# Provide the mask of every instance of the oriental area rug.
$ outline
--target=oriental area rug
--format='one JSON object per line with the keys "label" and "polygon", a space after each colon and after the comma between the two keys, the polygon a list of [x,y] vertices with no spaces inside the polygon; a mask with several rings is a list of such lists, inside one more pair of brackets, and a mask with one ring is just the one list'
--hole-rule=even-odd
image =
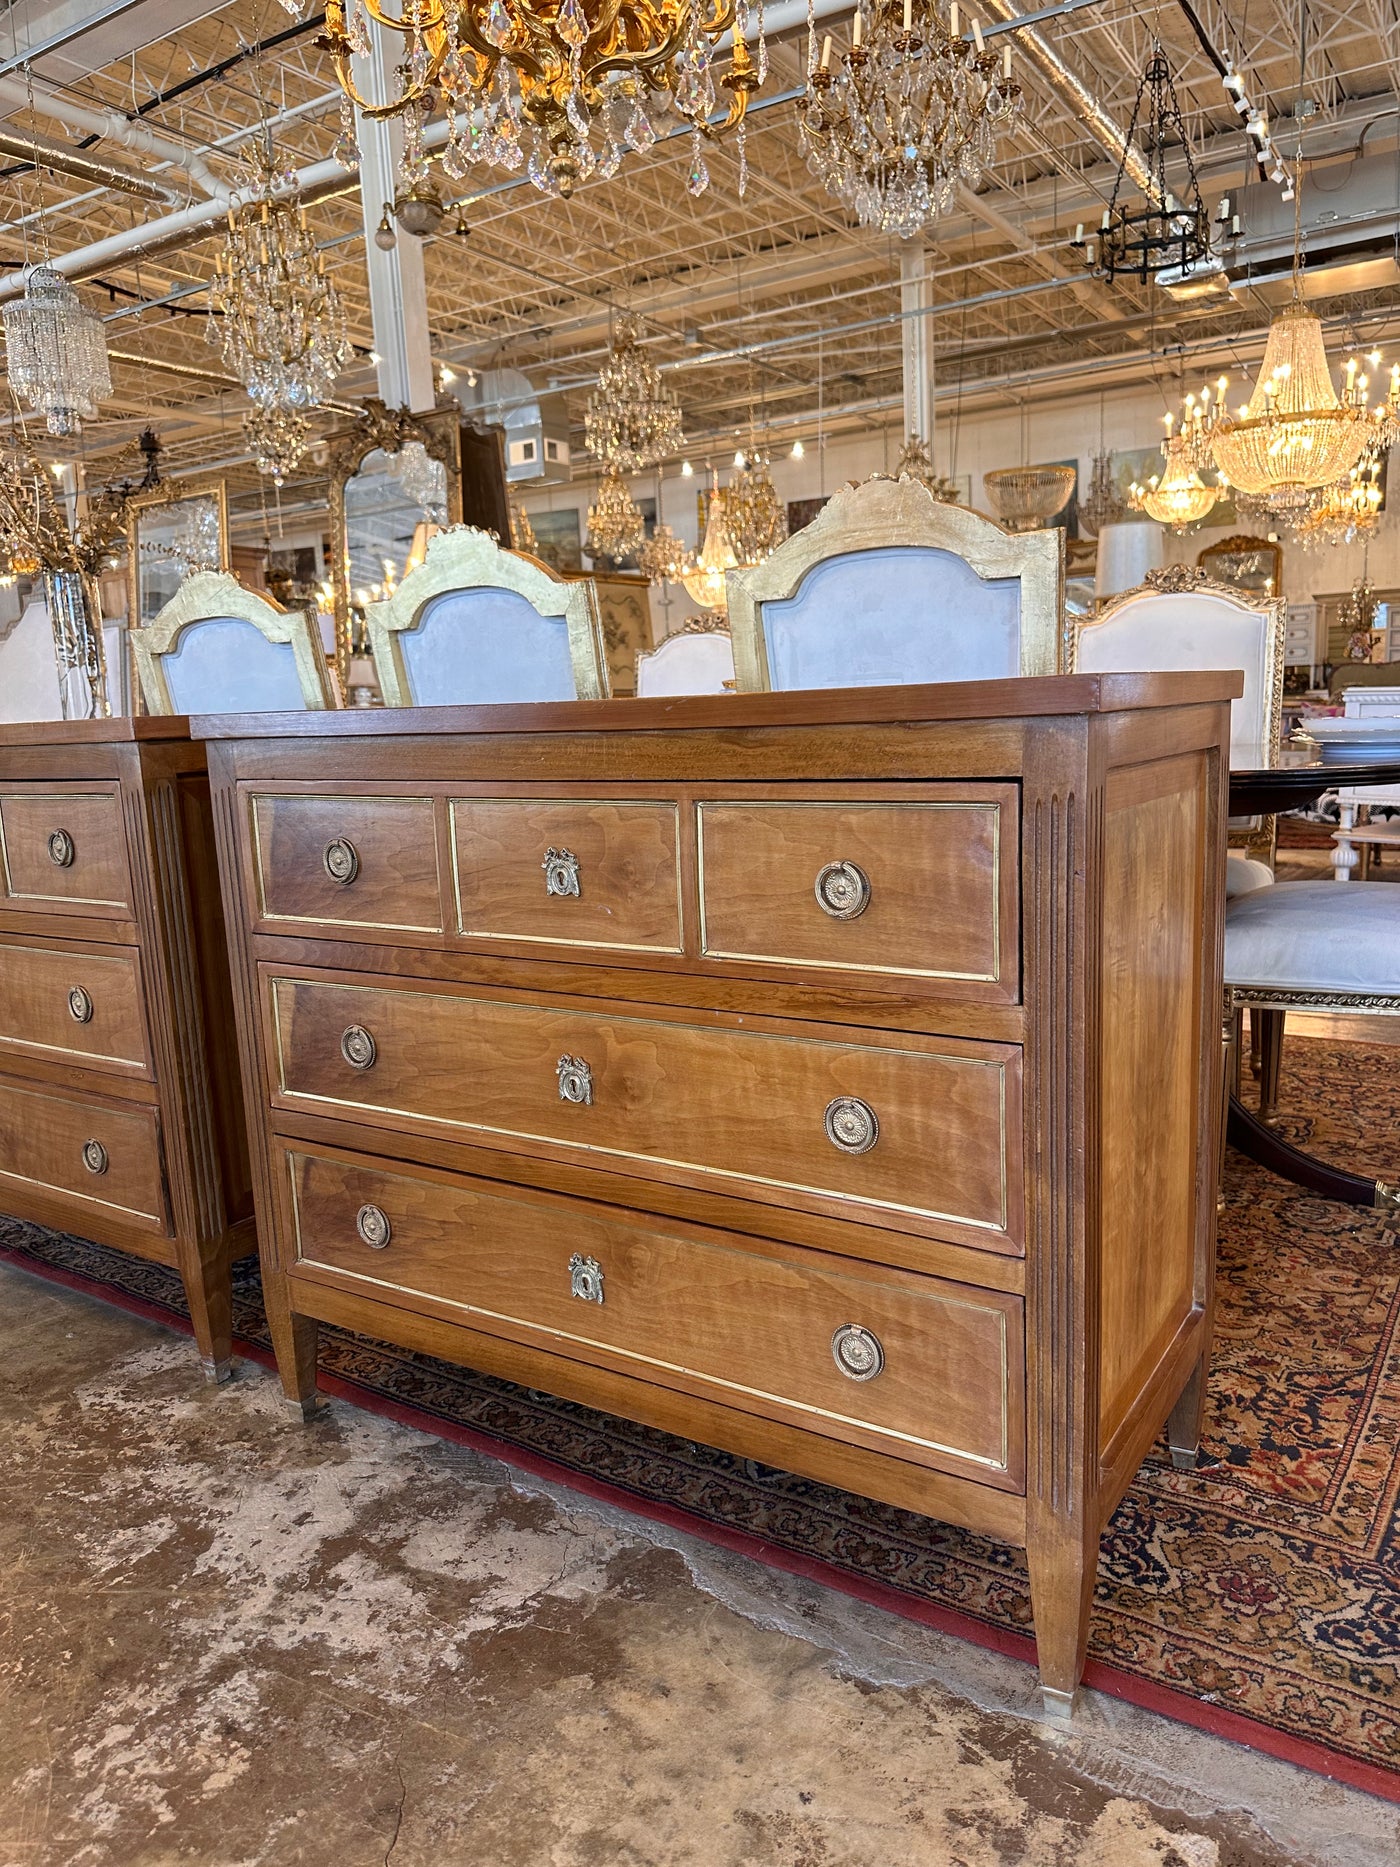
{"label": "oriental area rug", "polygon": [[[1218,1324],[1201,1471],[1175,1474],[1160,1447],[1139,1472],[1104,1536],[1090,1646],[1088,1684],[1400,1801],[1400,1246],[1372,1214],[1305,1195],[1230,1153],[1220,1240]],[[322,1388],[342,1396],[928,1623],[1032,1660],[1031,1615],[1023,1556],[967,1533],[444,1363],[326,1328],[321,1348]],[[1284,1052],[1283,1131],[1318,1154],[1385,1177],[1400,1167],[1400,1050],[1289,1039]],[[0,1219],[0,1252],[12,1262],[179,1325],[183,1298],[174,1273],[70,1237]],[[235,1325],[246,1353],[270,1360],[254,1261],[237,1270]]]}

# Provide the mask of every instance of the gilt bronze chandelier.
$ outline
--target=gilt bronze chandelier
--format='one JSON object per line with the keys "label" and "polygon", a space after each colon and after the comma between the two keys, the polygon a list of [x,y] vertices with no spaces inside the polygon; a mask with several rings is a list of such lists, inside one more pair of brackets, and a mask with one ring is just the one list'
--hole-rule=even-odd
{"label": "gilt bronze chandelier", "polygon": [[586,445],[597,458],[626,472],[635,472],[683,451],[685,442],[679,406],[638,341],[638,327],[634,318],[623,316],[586,408],[584,422]]}
{"label": "gilt bronze chandelier", "polygon": [[1162,447],[1164,465],[1160,474],[1152,476],[1144,483],[1135,482],[1130,489],[1129,502],[1132,508],[1180,533],[1202,522],[1215,506],[1222,490],[1220,485],[1209,485],[1201,479],[1184,437],[1169,433]]}
{"label": "gilt bronze chandelier", "polygon": [[999,56],[986,48],[976,20],[964,37],[955,0],[946,23],[935,0],[861,0],[853,19],[851,46],[833,68],[831,35],[824,37],[819,62],[809,71],[806,92],[799,104],[802,142],[811,169],[864,225],[911,239],[948,207],[959,184],[974,185],[993,156],[997,140],[1022,109],[1022,93],[1012,76],[1010,43]]}
{"label": "gilt bronze chandelier", "polygon": [[[450,135],[442,166],[459,179],[477,162],[515,172],[524,167],[532,183],[547,195],[568,197],[580,180],[614,175],[628,149],[644,154],[659,138],[653,115],[669,112],[696,133],[688,184],[695,194],[709,184],[699,137],[741,125],[750,96],[766,74],[766,53],[760,24],[757,60],[751,55],[736,0],[405,0],[398,16],[370,0],[327,0],[324,31],[315,43],[328,53],[343,94],[341,159],[355,160],[353,107],[369,118],[404,117],[404,179],[414,183],[423,171],[422,131],[428,111],[440,102],[448,114]],[[403,55],[395,65],[398,93],[382,102],[366,98],[356,86],[351,60],[371,53],[370,24],[398,37]],[[712,130],[719,92],[728,92],[727,114]],[[717,42],[732,31],[732,49],[722,70]]]}
{"label": "gilt bronze chandelier", "polygon": [[609,466],[600,479],[597,498],[588,508],[585,550],[594,558],[602,556],[617,560],[632,556],[642,546],[645,536],[645,520],[623,477],[615,466]]}

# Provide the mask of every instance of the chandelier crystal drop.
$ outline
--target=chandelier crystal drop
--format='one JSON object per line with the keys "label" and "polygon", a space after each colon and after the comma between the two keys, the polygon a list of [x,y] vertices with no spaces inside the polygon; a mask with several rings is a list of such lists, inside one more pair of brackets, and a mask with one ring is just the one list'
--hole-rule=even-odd
{"label": "chandelier crystal drop", "polygon": [[[657,141],[666,115],[711,136],[741,124],[750,96],[763,81],[766,65],[762,1],[756,6],[757,58],[749,51],[748,0],[632,0],[404,0],[398,15],[374,0],[327,0],[324,30],[315,43],[329,55],[344,98],[366,118],[404,117],[403,177],[411,186],[427,172],[421,137],[429,111],[441,107],[449,118],[449,136],[442,167],[460,181],[478,164],[525,175],[542,193],[567,198],[581,181],[614,176],[627,152],[646,153]],[[394,36],[396,95],[376,103],[358,91],[350,60],[369,54],[371,25]],[[353,113],[343,113],[339,152],[354,161]],[[702,156],[691,169],[691,192],[700,192],[708,179]],[[719,99],[729,94],[724,120],[711,127]],[[719,53],[719,40],[733,32],[727,64]]]}
{"label": "chandelier crystal drop", "polygon": [[995,153],[996,142],[1022,111],[1022,92],[1012,76],[1010,43],[999,54],[986,48],[977,22],[964,37],[956,2],[948,10],[947,23],[934,0],[862,0],[853,19],[851,47],[834,64],[830,34],[823,39],[820,60],[809,68],[805,95],[799,104],[802,143],[809,167],[864,225],[912,239],[948,208],[959,185],[974,186]]}
{"label": "chandelier crystal drop", "polygon": [[765,560],[788,536],[787,512],[774,487],[766,458],[761,455],[748,455],[736,469],[724,496],[723,515],[727,536],[739,567],[749,568]]}
{"label": "chandelier crystal drop", "polygon": [[270,405],[263,406],[255,404],[243,414],[242,421],[245,437],[252,452],[257,470],[280,487],[297,467],[310,444],[311,430],[306,415],[299,410]]}
{"label": "chandelier crystal drop", "polygon": [[421,441],[409,440],[390,459],[396,476],[407,498],[422,510],[428,519],[439,526],[445,525],[447,517],[447,479],[445,464],[431,456]]}
{"label": "chandelier crystal drop", "polygon": [[67,438],[79,432],[82,422],[96,417],[100,400],[112,393],[105,332],[99,319],[84,309],[70,282],[49,265],[37,265],[27,274],[23,300],[6,304],[3,313],[9,382],[17,396],[45,418],[49,434]]}
{"label": "chandelier crystal drop", "polygon": [[638,325],[631,317],[620,318],[607,360],[600,369],[596,387],[587,402],[584,421],[586,446],[601,461],[633,473],[684,451],[685,442],[679,406],[638,341]]}
{"label": "chandelier crystal drop", "polygon": [[1181,533],[1201,523],[1215,506],[1223,488],[1202,482],[1183,436],[1170,434],[1163,445],[1164,466],[1162,472],[1149,478],[1146,483],[1133,483],[1128,501],[1133,508]]}
{"label": "chandelier crystal drop", "polygon": [[585,548],[591,558],[605,556],[614,560],[626,558],[638,551],[645,538],[645,520],[620,472],[610,465],[600,479],[597,499],[588,509]]}
{"label": "chandelier crystal drop", "polygon": [[208,320],[207,341],[221,345],[224,359],[258,408],[303,411],[323,405],[352,353],[342,304],[299,204],[277,196],[271,151],[261,151],[250,196],[230,211],[224,247],[219,251],[208,296],[215,315]]}

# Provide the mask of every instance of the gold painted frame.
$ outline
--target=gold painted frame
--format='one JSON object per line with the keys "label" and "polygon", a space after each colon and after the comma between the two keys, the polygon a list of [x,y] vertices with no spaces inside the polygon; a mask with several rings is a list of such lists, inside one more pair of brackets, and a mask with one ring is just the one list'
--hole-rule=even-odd
{"label": "gold painted frame", "polygon": [[142,629],[139,549],[141,515],[161,508],[212,495],[217,503],[219,526],[219,572],[230,570],[230,554],[227,483],[221,475],[202,475],[166,481],[150,491],[133,493],[128,500],[126,526],[128,550],[127,577],[128,609],[128,627],[133,637]]}
{"label": "gold painted frame", "polygon": [[1197,567],[1213,582],[1251,595],[1248,585],[1229,584],[1214,567],[1215,560],[1230,556],[1255,554],[1267,557],[1272,564],[1272,594],[1268,601],[1282,597],[1283,552],[1281,544],[1253,535],[1235,534],[1207,546],[1197,556]]}
{"label": "gold painted frame", "polygon": [[437,597],[458,590],[487,587],[512,591],[522,596],[543,617],[565,617],[576,695],[580,700],[610,697],[606,651],[596,590],[591,579],[563,578],[537,558],[503,549],[492,533],[460,524],[431,538],[424,560],[403,581],[390,599],[367,605],[366,616],[371,653],[386,707],[413,706],[400,637],[404,631],[415,627],[425,606]]}
{"label": "gold painted frame", "polygon": [[737,691],[771,691],[771,679],[762,616],[765,603],[794,597],[808,574],[825,560],[867,550],[903,546],[936,548],[960,558],[983,580],[1015,578],[1021,583],[1021,675],[1050,675],[1059,672],[1064,576],[1064,540],[1058,529],[1016,534],[969,508],[936,501],[923,483],[906,475],[896,479],[881,476],[841,487],[811,523],[790,537],[759,566],[727,574],[728,614],[734,649]]}
{"label": "gold painted frame", "polygon": [[162,659],[173,650],[183,629],[202,620],[233,618],[247,622],[274,644],[292,646],[303,701],[308,710],[337,710],[339,699],[322,651],[319,631],[302,610],[287,610],[245,587],[229,572],[200,572],[190,576],[149,625],[132,633],[138,678],[147,707],[155,715],[175,714]]}

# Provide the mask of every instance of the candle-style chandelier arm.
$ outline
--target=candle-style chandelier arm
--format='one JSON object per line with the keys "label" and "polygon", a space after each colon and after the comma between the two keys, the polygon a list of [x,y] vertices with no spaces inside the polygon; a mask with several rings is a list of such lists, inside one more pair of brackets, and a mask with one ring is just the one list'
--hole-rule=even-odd
{"label": "candle-style chandelier arm", "polygon": [[363,96],[354,82],[352,60],[357,51],[347,32],[344,0],[326,0],[324,29],[312,43],[329,55],[339,88],[361,114],[371,120],[385,120],[426,99],[437,82],[452,47],[445,10],[433,5],[414,4],[401,18],[385,12],[377,0],[359,0],[367,15],[375,24],[411,39],[420,39],[427,53],[427,67],[419,78],[407,78],[396,98],[376,105]]}

